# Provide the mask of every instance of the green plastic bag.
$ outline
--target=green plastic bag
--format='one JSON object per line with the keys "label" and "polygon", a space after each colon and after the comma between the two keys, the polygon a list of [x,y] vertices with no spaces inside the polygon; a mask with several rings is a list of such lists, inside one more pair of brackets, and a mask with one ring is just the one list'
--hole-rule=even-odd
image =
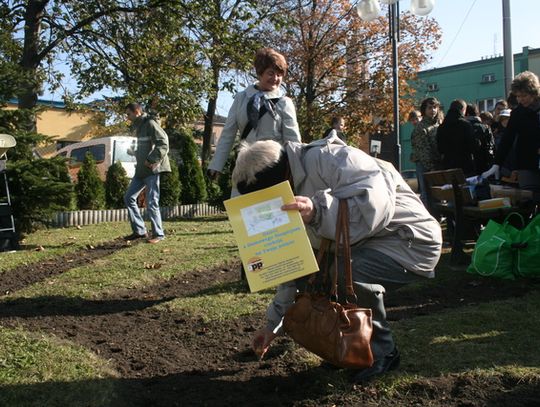
{"label": "green plastic bag", "polygon": [[511,213],[505,219],[502,225],[493,220],[489,220],[488,224],[481,233],[478,239],[472,256],[471,263],[466,271],[470,273],[476,274],[504,279],[514,279],[514,254],[515,250],[511,244],[520,240],[520,231],[508,223],[510,216],[520,216],[523,225],[523,218],[518,213]]}
{"label": "green plastic bag", "polygon": [[515,272],[517,276],[528,277],[540,277],[540,215],[537,215],[525,228],[520,231],[519,242],[513,243],[516,250]]}

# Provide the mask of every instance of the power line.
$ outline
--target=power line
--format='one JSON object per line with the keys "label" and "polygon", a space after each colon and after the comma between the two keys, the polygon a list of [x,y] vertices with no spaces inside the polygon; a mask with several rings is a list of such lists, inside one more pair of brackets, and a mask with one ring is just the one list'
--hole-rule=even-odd
{"label": "power line", "polygon": [[460,26],[451,43],[443,57],[442,57],[437,65],[437,68],[439,68],[443,61],[446,57],[451,49],[462,29],[465,23],[477,0],[474,0],[466,14]]}

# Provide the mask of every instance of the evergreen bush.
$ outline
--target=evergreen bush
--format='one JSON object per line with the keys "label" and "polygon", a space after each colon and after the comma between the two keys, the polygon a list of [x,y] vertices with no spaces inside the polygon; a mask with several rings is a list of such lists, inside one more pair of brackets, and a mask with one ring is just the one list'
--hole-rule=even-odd
{"label": "evergreen bush", "polygon": [[206,185],[201,166],[199,162],[197,151],[197,147],[190,132],[186,131],[179,131],[175,130],[170,133],[177,141],[180,146],[180,157],[181,161],[179,167],[179,174],[182,185],[182,189],[180,195],[181,204],[190,204],[203,202],[207,199]]}
{"label": "evergreen bush", "polygon": [[179,170],[177,164],[174,160],[171,160],[171,173],[164,173],[160,174],[160,198],[159,203],[161,207],[171,207],[177,205],[179,202],[182,185],[179,178]]}
{"label": "evergreen bush", "polygon": [[232,170],[233,170],[236,157],[236,153],[232,151],[221,173],[215,182],[208,181],[213,194],[209,194],[208,199],[208,203],[211,205],[216,206],[224,210],[225,208],[222,201],[229,199],[231,195],[232,184],[231,182]]}
{"label": "evergreen bush", "polygon": [[15,219],[15,226],[18,233],[30,233],[40,226],[47,223],[55,212],[71,209],[73,194],[73,185],[70,179],[65,160],[60,158],[8,161],[7,174],[11,197],[11,204],[13,215]]}
{"label": "evergreen bush", "polygon": [[124,168],[120,162],[116,162],[109,167],[106,174],[105,187],[105,195],[106,207],[110,209],[119,209],[124,208],[124,196],[127,190],[130,181]]}
{"label": "evergreen bush", "polygon": [[103,181],[100,179],[95,161],[91,153],[87,152],[84,160],[78,173],[78,180],[75,186],[78,208],[82,210],[94,209],[102,209],[105,205],[105,187]]}

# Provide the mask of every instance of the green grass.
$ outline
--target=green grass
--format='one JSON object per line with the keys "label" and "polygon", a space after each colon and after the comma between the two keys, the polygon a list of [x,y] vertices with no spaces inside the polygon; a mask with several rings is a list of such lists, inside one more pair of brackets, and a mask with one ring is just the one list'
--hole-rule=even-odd
{"label": "green grass", "polygon": [[[101,359],[94,354],[79,346],[37,333],[28,332],[21,329],[7,329],[0,326],[0,406],[46,406],[57,405],[72,406],[77,405],[84,406],[102,405],[103,401],[110,399],[113,389],[112,382],[98,379],[112,378],[118,376],[108,365],[106,361]],[[58,385],[35,385],[54,381]],[[95,380],[94,385],[87,380]]]}
{"label": "green grass", "polygon": [[187,315],[193,318],[199,318],[206,322],[222,322],[239,318],[242,316],[264,311],[273,297],[273,291],[269,290],[255,293],[247,293],[244,288],[244,284],[240,282],[236,282],[217,286],[210,290],[191,297],[177,298],[164,304],[156,306],[158,308],[163,307],[183,315]]}
{"label": "green grass", "polygon": [[[16,292],[7,298],[55,296],[90,298],[96,298],[116,290],[150,285],[161,279],[167,279],[191,270],[201,270],[211,268],[235,258],[237,251],[234,239],[228,222],[222,219],[205,222],[180,221],[174,222],[164,222],[167,234],[167,238],[158,244],[152,245],[143,242],[118,250],[114,254],[95,260],[88,265],[78,267]],[[115,232],[108,235],[110,241],[126,233],[122,228],[123,224],[112,224],[111,230]],[[87,227],[87,234],[97,235],[100,225]],[[54,240],[61,243],[61,238],[55,234]],[[50,234],[61,233],[61,231],[50,231]]]}
{"label": "green grass", "polygon": [[395,335],[399,340],[404,354],[402,368],[408,375],[431,376],[452,373],[460,373],[473,370],[484,371],[512,371],[518,368],[523,372],[527,372],[540,378],[540,353],[535,351],[540,335],[540,324],[534,323],[540,314],[540,292],[534,291],[523,297],[463,307],[431,316],[424,316],[401,321],[393,326]]}
{"label": "green grass", "polygon": [[[540,382],[540,353],[536,351],[540,330],[540,290],[532,290],[526,296],[464,306],[392,323],[395,338],[403,355],[401,369],[376,384],[379,391],[389,397],[429,378],[452,375],[481,381],[504,377],[513,382]],[[167,239],[157,245],[139,244],[123,248],[86,266],[76,268],[3,297],[4,301],[24,297],[46,301],[52,297],[77,304],[80,299],[95,299],[122,289],[147,286],[192,270],[206,270],[237,258],[236,246],[229,223],[223,219],[211,220],[166,222]],[[0,328],[0,405],[44,405],[42,401],[59,400],[56,405],[93,406],[110,399],[115,385],[114,375],[105,362],[84,349],[40,334]],[[248,295],[242,282],[214,285],[198,293],[153,306],[158,310],[166,310],[210,323],[222,323],[254,314],[262,315],[273,294],[273,289]],[[45,250],[37,252],[30,250],[1,255],[0,260],[4,273],[21,264],[40,261],[69,251],[82,250],[88,245],[112,240],[129,232],[129,227],[123,223],[89,227],[40,231],[27,237],[26,245],[43,245]],[[436,278],[402,288],[421,299],[424,292],[434,288],[445,288],[460,296],[456,288],[478,280],[501,287],[503,283],[449,269],[445,259],[438,268]],[[292,363],[296,371],[313,369],[320,363],[316,357],[287,341],[281,341],[276,363]],[[345,372],[314,370],[313,380],[325,387],[328,400],[350,390]],[[524,281],[504,282],[522,288]],[[79,394],[80,400],[71,399]]]}
{"label": "green grass", "polygon": [[80,228],[73,227],[57,229],[46,229],[40,230],[25,237],[21,242],[21,250],[13,252],[0,252],[0,272],[12,269],[21,265],[26,265],[53,258],[60,255],[80,250],[90,245],[96,246],[120,236],[128,234],[130,230],[128,223],[104,223],[99,225],[84,226]]}

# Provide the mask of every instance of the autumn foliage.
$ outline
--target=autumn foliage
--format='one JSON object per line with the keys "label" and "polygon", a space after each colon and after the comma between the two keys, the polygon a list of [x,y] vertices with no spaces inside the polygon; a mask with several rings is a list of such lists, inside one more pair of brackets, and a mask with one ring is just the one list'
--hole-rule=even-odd
{"label": "autumn foliage", "polygon": [[[362,21],[357,15],[354,2],[343,0],[297,1],[287,2],[291,24],[280,32],[274,45],[287,56],[290,68],[286,79],[289,95],[295,99],[303,141],[320,138],[333,115],[341,115],[347,119],[348,142],[362,148],[366,147],[369,134],[377,129],[380,123],[392,123],[392,61],[388,19],[384,14],[373,22]],[[415,104],[414,91],[409,83],[440,43],[440,30],[436,21],[428,17],[418,17],[403,11],[400,16],[399,75],[401,121]]]}

